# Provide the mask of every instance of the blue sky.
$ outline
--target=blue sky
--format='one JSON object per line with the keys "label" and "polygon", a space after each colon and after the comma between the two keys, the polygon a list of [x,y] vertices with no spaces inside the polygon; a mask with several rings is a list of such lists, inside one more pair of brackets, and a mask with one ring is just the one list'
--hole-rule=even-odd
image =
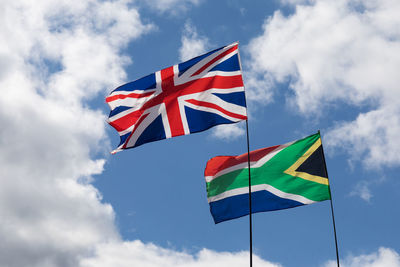
{"label": "blue sky", "polygon": [[[45,0],[35,3],[21,0],[0,3],[1,40],[0,47],[0,121],[4,127],[0,128],[0,183],[0,266],[22,266],[122,266],[248,266],[248,217],[214,225],[207,203],[203,173],[207,159],[219,155],[238,155],[246,152],[245,123],[216,127],[204,132],[151,143],[112,155],[108,154],[119,142],[118,134],[105,122],[109,111],[104,99],[115,87],[218,47],[239,41],[249,115],[250,148],[255,149],[285,143],[321,131],[333,196],[341,261],[341,266],[400,267],[399,214],[397,204],[400,187],[400,110],[399,106],[400,62],[400,5],[397,1],[319,0],[244,1],[234,0],[208,1],[204,0],[96,1],[59,1]],[[254,266],[335,266],[335,249],[329,201],[292,209],[253,215]]]}

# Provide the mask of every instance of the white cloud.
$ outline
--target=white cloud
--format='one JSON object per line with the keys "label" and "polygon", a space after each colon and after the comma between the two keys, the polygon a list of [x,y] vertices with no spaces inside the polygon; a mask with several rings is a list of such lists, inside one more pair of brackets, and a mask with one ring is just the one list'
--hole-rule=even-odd
{"label": "white cloud", "polygon": [[353,190],[353,191],[350,192],[350,196],[357,196],[366,201],[369,202],[373,195],[372,194],[369,188],[369,183],[368,183],[364,181],[359,183],[358,183]]}
{"label": "white cloud", "polygon": [[86,101],[109,90],[125,78],[124,65],[129,61],[119,52],[129,41],[138,37],[152,27],[141,22],[138,12],[129,6],[128,1],[1,1],[0,14],[0,86],[1,94],[0,107],[0,144],[2,148],[0,152],[0,237],[0,265],[9,267],[30,266],[77,266],[81,258],[89,254],[99,242],[116,241],[120,238],[114,224],[114,211],[110,205],[101,203],[101,194],[90,184],[91,176],[102,172],[104,159],[92,157],[97,153],[103,153],[108,147],[105,134],[105,119],[102,113],[87,107]]}
{"label": "white cloud", "polygon": [[199,36],[195,27],[188,22],[186,22],[184,26],[183,35],[182,33],[181,42],[181,46],[179,50],[180,59],[181,61],[185,61],[197,56],[198,56],[206,52],[207,48],[209,47],[209,43],[207,38],[202,36]]}
{"label": "white cloud", "polygon": [[[340,261],[340,266],[345,267],[400,267],[400,256],[395,250],[388,248],[381,247],[378,251],[370,254],[366,254],[358,256],[350,256],[345,259]],[[337,266],[336,261],[330,261],[324,265],[326,267],[333,267]]]}
{"label": "white cloud", "polygon": [[[246,68],[243,72],[244,80],[246,88],[246,99],[253,104],[262,105],[270,104],[273,100],[273,93],[272,89],[274,86],[274,77],[267,73],[261,73],[257,71],[246,71]],[[246,108],[250,109],[254,109],[252,105],[250,105]]]}
{"label": "white cloud", "polygon": [[[120,53],[129,42],[150,30],[151,26],[142,23],[138,12],[126,1],[35,1],[1,1],[0,16],[0,39],[0,95],[0,142],[0,219],[0,266],[11,267],[28,266],[32,267],[147,266],[232,266],[248,261],[248,254],[244,252],[233,253],[215,252],[204,249],[195,256],[186,253],[165,249],[138,241],[123,242],[115,225],[115,215],[111,205],[102,203],[99,191],[90,184],[93,175],[102,173],[105,160],[101,157],[110,149],[105,133],[105,117],[101,112],[90,108],[88,101],[99,95],[104,95],[125,79],[124,66],[130,61]],[[277,266],[255,257],[259,266]]]}
{"label": "white cloud", "polygon": [[[179,252],[172,250],[161,248],[152,244],[145,244],[137,240],[132,242],[102,244],[96,251],[95,257],[83,259],[81,263],[81,267],[113,267],[117,266],[122,267],[134,266],[153,267],[200,267],[204,266],[211,267],[236,267],[248,265],[249,260],[249,256],[248,252],[239,252],[235,253],[223,252],[219,252],[203,249],[194,256],[184,252]],[[253,254],[253,262],[255,266],[264,267],[279,267],[281,265],[263,260],[257,256]]]}
{"label": "white cloud", "polygon": [[357,160],[360,156],[364,158],[364,166],[369,169],[385,166],[394,166],[400,164],[400,139],[400,107],[392,106],[385,106],[375,110],[360,114],[354,121],[342,123],[337,126],[327,134],[325,139],[329,147],[339,147],[345,150],[352,156],[352,160]]}
{"label": "white cloud", "polygon": [[252,85],[248,90],[269,102],[276,83],[288,82],[294,96],[289,97],[289,103],[294,104],[303,115],[315,114],[320,115],[321,111],[344,104],[363,109],[356,120],[342,122],[333,129],[325,139],[332,146],[343,147],[352,154],[354,159],[362,160],[366,166],[375,168],[400,165],[400,158],[396,151],[400,151],[399,119],[400,111],[398,107],[400,77],[397,70],[400,69],[400,17],[396,15],[400,12],[400,2],[391,0],[368,1],[332,0],[311,1],[311,5],[297,5],[293,15],[285,17],[278,11],[264,23],[262,35],[252,40],[248,47],[251,54],[251,62],[252,75],[265,84],[262,90],[256,91]]}
{"label": "white cloud", "polygon": [[240,126],[243,126],[243,124],[223,124],[217,126],[213,128],[213,136],[219,139],[228,140],[228,141],[233,140],[245,134],[245,130]]}

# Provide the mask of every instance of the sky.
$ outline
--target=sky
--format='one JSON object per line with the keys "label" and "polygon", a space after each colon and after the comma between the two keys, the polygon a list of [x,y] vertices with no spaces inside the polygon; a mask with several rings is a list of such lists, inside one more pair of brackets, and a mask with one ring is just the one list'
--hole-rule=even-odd
{"label": "sky", "polygon": [[[118,133],[106,122],[109,110],[104,98],[117,86],[222,46],[239,41],[249,120],[250,150],[286,143],[321,131],[333,198],[340,258],[342,267],[400,267],[399,213],[400,171],[400,2],[396,0],[275,0],[268,1],[211,0],[82,0],[78,1],[60,0],[0,0],[0,139],[0,267],[90,267],[249,266],[249,219],[245,217],[215,225],[209,211],[203,174],[207,160],[218,155],[236,155],[246,153],[245,123],[218,126],[204,132],[158,141],[112,155],[110,153],[119,143]],[[253,214],[253,267],[337,266],[329,200],[319,203],[286,210]]]}

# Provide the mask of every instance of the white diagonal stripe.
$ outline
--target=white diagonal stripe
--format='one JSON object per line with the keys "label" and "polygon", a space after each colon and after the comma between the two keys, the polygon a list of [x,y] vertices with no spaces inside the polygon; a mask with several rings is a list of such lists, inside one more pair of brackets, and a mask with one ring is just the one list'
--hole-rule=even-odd
{"label": "white diagonal stripe", "polygon": [[[242,73],[240,70],[236,71],[221,71],[217,70],[219,71],[211,71],[200,77],[202,78],[206,78],[219,76],[224,77],[229,77],[242,75]],[[184,84],[193,80],[197,80],[200,78],[197,76],[182,76],[184,75],[175,78],[175,83],[176,85],[180,85]]]}
{"label": "white diagonal stripe", "polygon": [[144,90],[134,89],[136,90],[128,91],[115,91],[111,92],[107,98],[112,96],[119,95],[128,95],[133,93],[141,95],[139,94],[142,94],[156,91],[156,89],[148,89]]}
{"label": "white diagonal stripe", "polygon": [[[233,46],[237,44],[235,43],[232,44],[227,46],[222,49],[211,54],[205,58],[195,64],[188,69],[182,76],[189,77],[193,75],[195,73],[205,65],[221,54],[225,52],[231,48]],[[237,53],[237,50],[236,50],[229,54],[228,55],[232,56],[232,54]],[[221,62],[219,59],[217,62]],[[201,72],[204,73],[204,72],[205,71]],[[209,69],[211,68],[206,68]]]}
{"label": "white diagonal stripe", "polygon": [[134,146],[141,135],[148,126],[151,123],[156,119],[158,115],[160,115],[158,108],[160,107],[156,106],[146,110],[146,112],[141,115],[144,116],[148,114],[145,118],[135,130],[130,137],[125,143],[127,144],[126,147],[132,147]]}
{"label": "white diagonal stripe", "polygon": [[[205,94],[199,95],[192,94],[185,98],[185,100],[188,99],[188,100],[193,99],[218,105],[220,107],[228,112],[230,112],[239,115],[246,116],[246,108],[242,106],[237,105],[224,101],[216,96],[212,95],[205,96]],[[233,117],[221,111],[211,107],[199,106],[198,105],[187,102],[184,103],[184,105],[194,109],[213,113],[223,117],[231,121],[239,121],[243,119]],[[202,98],[198,97],[202,95]]]}
{"label": "white diagonal stripe", "polygon": [[108,104],[111,110],[113,110],[117,107],[122,106],[132,107],[136,109],[140,109],[143,105],[144,103],[148,101],[156,95],[154,94],[144,97],[136,98],[129,97],[122,99],[118,99],[108,102]]}

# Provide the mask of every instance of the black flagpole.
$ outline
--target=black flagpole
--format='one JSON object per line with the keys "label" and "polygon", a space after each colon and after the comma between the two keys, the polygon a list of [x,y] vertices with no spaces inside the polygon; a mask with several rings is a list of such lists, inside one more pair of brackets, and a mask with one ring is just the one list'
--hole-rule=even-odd
{"label": "black flagpole", "polygon": [[[250,152],[249,131],[249,122],[247,118],[246,121],[246,126],[247,146],[247,167],[249,170],[249,219],[250,233],[249,231],[250,239],[250,267],[253,267],[253,227],[251,211],[251,184],[250,163]],[[240,60],[240,56],[239,47],[238,48],[238,54],[240,70],[242,70],[242,63]],[[247,108],[246,98],[245,97],[244,102],[245,100],[246,110]],[[239,45],[239,42],[237,42],[238,44]],[[244,88],[244,83],[243,86]],[[247,109],[246,112],[247,114]]]}
{"label": "black flagpole", "polygon": [[250,155],[249,138],[248,123],[248,119],[246,119],[246,123],[247,143],[247,148],[248,154],[247,152],[248,164],[248,174],[249,180],[248,178],[249,188],[249,233],[250,239],[249,237],[250,245],[250,267],[252,267],[252,210],[251,191],[251,178],[250,159]]}
{"label": "black flagpole", "polygon": [[[247,144],[247,148],[248,174],[249,194],[249,236],[250,260],[250,267],[252,267],[252,210],[251,191],[251,176],[250,159],[250,155],[249,136],[248,123],[248,119],[246,119],[246,128]],[[239,48],[238,51],[238,56],[240,68],[241,71],[242,69],[240,55]],[[246,98],[245,99],[245,104],[247,110],[247,107]],[[246,109],[246,114],[248,112],[247,111]]]}
{"label": "black flagpole", "polygon": [[[330,199],[331,197],[330,202],[332,218],[334,233],[335,243],[336,249],[337,267],[340,267],[339,260],[339,256],[337,239],[335,222],[334,211],[333,206],[332,195],[330,187],[330,183],[329,182],[329,187]],[[321,141],[321,145],[322,155],[325,167],[325,174],[328,179],[329,180],[327,168],[325,159],[323,147],[322,143]],[[318,133],[320,134],[320,132],[318,129]],[[321,139],[321,136],[320,137]]]}

